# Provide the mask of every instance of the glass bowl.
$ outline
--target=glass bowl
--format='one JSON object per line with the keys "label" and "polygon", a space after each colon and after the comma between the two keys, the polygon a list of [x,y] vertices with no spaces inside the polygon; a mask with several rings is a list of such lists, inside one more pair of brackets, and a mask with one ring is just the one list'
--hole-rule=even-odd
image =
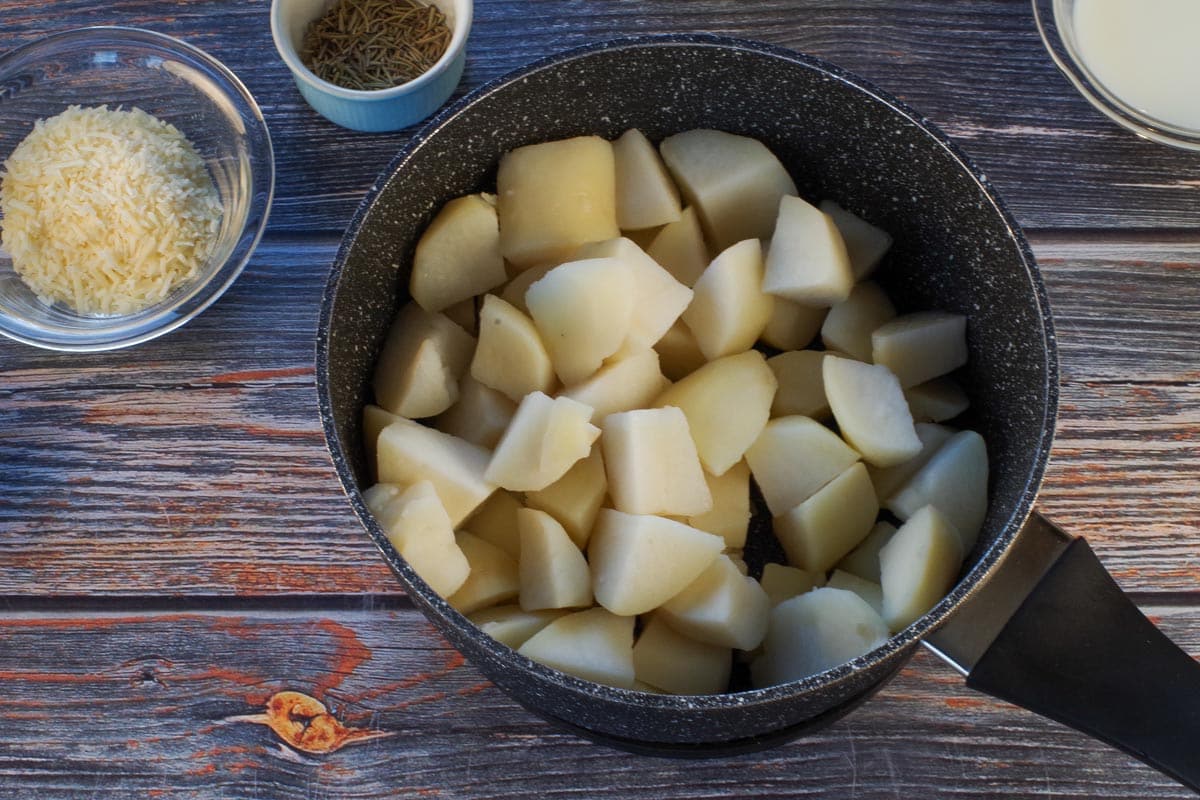
{"label": "glass bowl", "polygon": [[195,273],[158,302],[131,314],[103,316],[80,314],[60,303],[50,305],[39,299],[14,270],[10,256],[0,249],[0,334],[28,344],[61,351],[98,351],[125,347],[152,339],[179,327],[211,305],[238,277],[259,241],[267,221],[274,185],[274,159],[269,133],[257,103],[238,78],[217,60],[182,41],[152,31],[118,27],[89,27],[50,35],[0,55],[0,162],[7,158],[32,130],[37,120],[52,117],[74,105],[129,109],[136,107],[175,126],[197,148],[220,196],[223,212],[214,248]]}
{"label": "glass bowl", "polygon": [[[1148,70],[1145,59],[1138,60],[1131,54],[1126,55],[1132,66],[1120,66],[1115,62],[1101,63],[1093,56],[1091,66],[1087,56],[1088,45],[1080,39],[1076,9],[1086,0],[1032,0],[1034,17],[1045,46],[1059,68],[1083,96],[1095,107],[1120,125],[1149,140],[1189,150],[1200,150],[1200,128],[1167,119],[1160,113],[1156,115],[1129,93],[1129,82],[1123,86],[1112,79],[1116,77],[1134,77],[1120,74],[1120,69]],[[1139,29],[1145,24],[1152,9],[1133,4],[1139,15]],[[1194,81],[1195,75],[1177,73],[1170,77],[1162,76],[1167,82]],[[1110,76],[1109,86],[1097,75],[1101,70]],[[1138,34],[1131,31],[1127,39],[1133,40]],[[1166,13],[1159,7],[1157,13]],[[1159,22],[1166,22],[1160,15]],[[1099,8],[1091,10],[1103,13]]]}

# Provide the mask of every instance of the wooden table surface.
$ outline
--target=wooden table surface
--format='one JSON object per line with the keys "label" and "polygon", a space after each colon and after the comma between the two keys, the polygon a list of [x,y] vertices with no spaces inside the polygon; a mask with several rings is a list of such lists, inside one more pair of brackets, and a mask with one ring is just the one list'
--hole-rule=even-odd
{"label": "wooden table surface", "polygon": [[[355,520],[335,478],[317,420],[313,343],[320,296],[342,231],[376,176],[413,131],[360,135],[328,124],[305,105],[271,44],[265,0],[0,1],[0,51],[81,24],[126,24],[176,35],[224,60],[255,94],[271,127],[277,159],[277,192],[268,232],[240,280],[213,308],[181,330],[126,352],[60,355],[0,340],[0,798],[352,798],[1049,797],[1188,797],[1187,790],[1102,743],[965,688],[960,677],[923,651],[872,702],[819,734],[757,755],[688,762],[638,757],[591,745],[535,719],[463,662],[405,597]],[[1108,121],[1076,94],[1044,53],[1027,2],[638,0],[478,0],[462,92],[540,56],[618,34],[700,30],[758,39],[827,58],[902,97],[946,131],[985,170],[1028,233],[1041,264],[1058,325],[1062,371],[1061,421],[1039,509],[1073,533],[1085,535],[1133,599],[1191,654],[1200,654],[1200,460],[1196,449],[1200,418],[1200,156],[1141,141]],[[270,695],[286,688],[322,698],[343,722],[394,734],[322,755],[299,753],[262,726],[228,719],[259,712]]]}

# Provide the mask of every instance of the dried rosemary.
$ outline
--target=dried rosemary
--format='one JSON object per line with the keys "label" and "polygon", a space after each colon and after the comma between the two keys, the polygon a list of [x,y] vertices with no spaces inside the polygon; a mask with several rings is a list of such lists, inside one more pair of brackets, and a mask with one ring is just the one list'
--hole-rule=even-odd
{"label": "dried rosemary", "polygon": [[413,80],[431,68],[446,50],[452,34],[443,12],[432,4],[426,5],[415,0],[338,0],[325,14],[308,26],[300,55],[307,67],[320,78],[348,89],[361,90],[385,89]]}

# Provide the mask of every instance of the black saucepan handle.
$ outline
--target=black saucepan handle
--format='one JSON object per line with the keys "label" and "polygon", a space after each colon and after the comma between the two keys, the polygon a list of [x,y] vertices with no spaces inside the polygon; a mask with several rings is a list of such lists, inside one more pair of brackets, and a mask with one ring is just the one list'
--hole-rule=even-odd
{"label": "black saucepan handle", "polygon": [[1083,538],[1074,539],[1047,571],[968,674],[967,685],[1070,726],[1116,746],[1200,792],[1200,665],[1162,634],[1122,592]]}

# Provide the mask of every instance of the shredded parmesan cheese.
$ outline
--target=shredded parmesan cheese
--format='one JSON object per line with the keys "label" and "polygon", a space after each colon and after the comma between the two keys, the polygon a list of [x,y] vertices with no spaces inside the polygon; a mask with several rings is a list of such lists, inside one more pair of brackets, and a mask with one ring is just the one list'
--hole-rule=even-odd
{"label": "shredded parmesan cheese", "polygon": [[9,252],[15,270],[45,304],[63,303],[82,315],[117,315],[135,312],[166,297],[174,287],[194,275],[213,249],[223,210],[212,180],[195,148],[177,128],[139,109],[110,110],[105,106],[87,108],[72,106],[59,115],[40,121],[3,164],[0,174],[0,245]]}

